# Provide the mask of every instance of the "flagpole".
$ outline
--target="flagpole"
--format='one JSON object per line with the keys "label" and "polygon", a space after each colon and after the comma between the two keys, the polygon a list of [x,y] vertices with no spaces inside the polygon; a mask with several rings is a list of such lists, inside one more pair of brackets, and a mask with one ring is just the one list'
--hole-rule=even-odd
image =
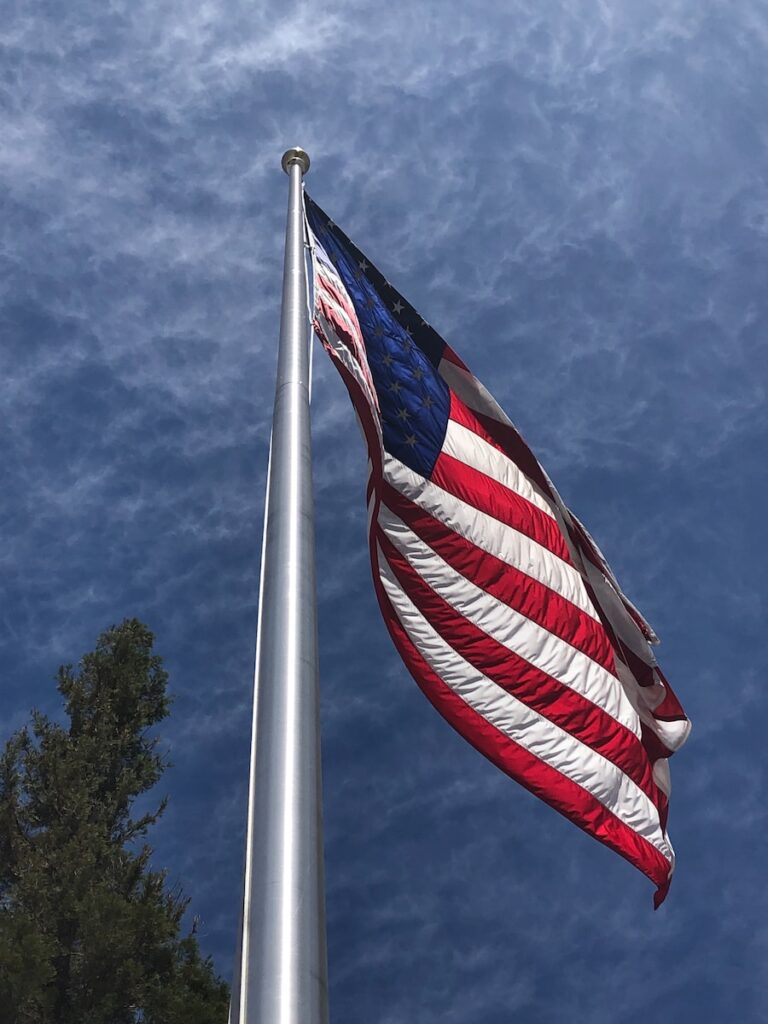
{"label": "flagpole", "polygon": [[309,349],[302,183],[310,161],[303,149],[291,148],[282,156],[282,166],[290,178],[278,361],[267,490],[261,572],[245,866],[240,946],[235,966],[230,1024],[328,1024],[323,861],[316,595],[309,406]]}

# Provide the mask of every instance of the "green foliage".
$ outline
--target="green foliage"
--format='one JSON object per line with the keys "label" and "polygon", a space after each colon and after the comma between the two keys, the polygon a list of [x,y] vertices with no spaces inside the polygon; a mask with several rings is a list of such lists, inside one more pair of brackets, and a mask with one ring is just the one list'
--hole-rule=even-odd
{"label": "green foliage", "polygon": [[168,888],[165,872],[150,868],[151,849],[143,839],[164,810],[165,802],[134,817],[134,802],[158,782],[167,764],[149,730],[168,715],[167,675],[153,649],[153,634],[135,618],[106,631],[75,672],[70,665],[59,669],[58,684],[69,725],[64,727],[33,711],[30,725],[11,737],[0,757],[0,1024],[225,1024],[229,989],[215,974],[210,960],[202,958],[194,935],[180,937],[181,920],[188,901],[179,891]]}

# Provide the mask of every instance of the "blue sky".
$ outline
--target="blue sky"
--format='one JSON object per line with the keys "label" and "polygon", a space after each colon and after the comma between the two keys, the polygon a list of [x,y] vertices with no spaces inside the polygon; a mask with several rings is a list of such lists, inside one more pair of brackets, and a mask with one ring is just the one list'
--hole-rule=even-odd
{"label": "blue sky", "polygon": [[568,1016],[588,1024],[766,1019],[765,694],[766,319],[768,10],[762,2],[571,0],[446,3],[356,0],[293,3],[75,0],[72,4],[12,0],[0,32],[0,325],[3,475],[0,736],[22,725],[32,705],[55,708],[54,669],[88,650],[101,628],[132,614],[148,622],[171,672],[176,704],[162,735],[174,764],[161,785],[171,804],[155,834],[156,858],[192,895],[205,949],[230,974],[240,888],[261,523],[275,360],[287,181],[278,164],[285,147],[300,143],[312,156],[308,190],[491,388],[605,551],[625,588],[661,635],[660,661],[695,724],[691,740],[674,761],[670,828],[679,863],[668,902],[654,915],[648,880],[486,764],[429,707],[398,661],[375,606],[365,546],[364,452],[344,389],[321,350],[316,352],[313,405],[322,676],[331,1013],[335,1024],[558,1024]]}

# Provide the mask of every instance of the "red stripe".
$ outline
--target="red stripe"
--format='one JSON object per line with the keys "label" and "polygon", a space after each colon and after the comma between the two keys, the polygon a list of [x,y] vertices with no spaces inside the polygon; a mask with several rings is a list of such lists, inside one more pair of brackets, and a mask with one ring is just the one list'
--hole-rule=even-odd
{"label": "red stripe", "polygon": [[516,429],[510,425],[501,422],[486,414],[480,413],[474,413],[480,426],[494,441],[518,466],[521,470],[531,481],[535,482],[544,495],[555,504],[555,496],[550,483],[545,473],[530,449]]}
{"label": "red stripe", "polygon": [[582,556],[590,561],[599,571],[605,575],[617,594],[626,612],[631,618],[647,642],[653,642],[656,638],[653,630],[640,613],[627,599],[621,592],[613,577],[613,573],[598,549],[577,517],[571,513],[570,518],[570,531]]}
{"label": "red stripe", "polygon": [[326,337],[323,328],[317,320],[313,320],[313,327],[335,365],[345,384],[365,435],[368,451],[376,474],[380,479],[381,475],[382,452],[378,433],[376,428],[379,421],[363,389],[341,360]]}
{"label": "red stripe", "polygon": [[[554,509],[560,509],[571,542],[583,558],[587,554],[583,549],[582,538],[572,521],[570,513],[562,504],[542,468],[531,451],[513,426],[501,422],[486,414],[474,412],[452,392],[451,417],[486,440],[509,457],[530,480],[535,483]],[[586,577],[582,572],[583,581],[591,601],[605,628],[611,643],[627,662],[636,657],[626,650]],[[638,682],[642,685],[650,685],[647,672],[639,667],[640,675]]]}
{"label": "red stripe", "polygon": [[[375,390],[367,363],[367,360],[361,361],[360,354],[365,352],[362,334],[351,331],[349,326],[341,319],[333,308],[329,306],[323,293],[319,292],[316,297],[316,307],[332,326],[337,337],[344,345],[357,364],[363,377],[367,380],[372,391],[375,395]],[[318,328],[318,334],[322,333]]]}
{"label": "red stripe", "polygon": [[379,543],[402,588],[424,617],[449,646],[487,677],[532,709],[613,763],[643,791],[658,809],[660,792],[654,780],[646,752],[637,736],[602,709],[560,681],[531,664],[519,655],[492,638],[464,617],[430,587],[380,529]]}
{"label": "red stripe", "polygon": [[687,721],[687,717],[680,703],[668,681],[658,666],[656,666],[656,673],[665,688],[665,696],[663,701],[654,709],[653,714],[656,719],[663,721]]}
{"label": "red stripe", "polygon": [[573,565],[566,543],[555,521],[543,511],[512,490],[462,461],[442,451],[436,461],[430,477],[431,481],[444,490],[482,512],[513,528],[544,547],[569,565]]}
{"label": "red stripe", "polygon": [[617,654],[626,664],[639,686],[644,687],[649,687],[657,685],[653,667],[624,643],[618,635],[615,638],[615,646]]}
{"label": "red stripe", "polygon": [[652,764],[657,760],[662,759],[668,759],[674,752],[667,748],[663,742],[650,726],[643,722],[641,723],[642,741],[643,745]]}
{"label": "red stripe", "polygon": [[462,537],[405,497],[387,482],[382,482],[382,498],[385,504],[456,571],[490,594],[581,652],[610,672],[616,674],[613,650],[601,623],[548,587]]}
{"label": "red stripe", "polygon": [[489,443],[507,455],[530,480],[535,482],[544,495],[554,503],[554,492],[542,468],[528,446],[513,426],[502,422],[487,414],[473,410],[452,391],[452,400],[451,417],[482,437]]}
{"label": "red stripe", "polygon": [[[581,526],[561,503],[550,481],[531,450],[516,429],[510,424],[499,421],[489,414],[473,411],[453,393],[451,416],[505,453],[531,481],[535,482],[546,498],[551,501],[553,507],[560,508],[572,542],[580,554],[602,570],[600,555]],[[609,621],[607,615],[586,579],[585,585],[596,609],[616,646],[630,662],[636,659],[620,641]],[[647,639],[651,636],[650,629],[638,611],[619,593],[619,599],[643,637]],[[647,671],[638,665],[639,685],[651,685]],[[680,709],[680,718],[686,717],[675,697],[674,699]]]}
{"label": "red stripe", "polygon": [[375,554],[372,561],[375,588],[384,619],[397,649],[416,682],[436,709],[456,731],[499,768],[586,832],[605,844],[633,864],[657,885],[654,902],[657,907],[666,896],[669,885],[668,875],[670,864],[654,846],[619,819],[594,797],[568,778],[510,739],[466,704],[430,667],[413,643],[399,620],[378,575],[378,566]]}
{"label": "red stripe", "polygon": [[[323,265],[319,263],[319,269],[315,277],[316,294],[315,299],[316,305],[322,304],[326,315],[330,322],[343,328],[344,332],[348,337],[350,329],[348,325],[339,320],[339,313],[329,304],[334,303],[342,309],[349,319],[355,332],[355,337],[358,342],[360,351],[364,353],[365,349],[362,332],[354,305],[346,290],[340,291],[336,283],[329,276]],[[364,372],[369,373],[367,365]]]}
{"label": "red stripe", "polygon": [[324,291],[343,309],[353,323],[359,325],[357,314],[350,297],[344,288],[343,292],[339,291],[337,284],[329,275],[321,263],[316,278],[322,286],[316,290],[320,295]]}
{"label": "red stripe", "polygon": [[512,459],[517,466],[517,461],[499,440],[486,428],[480,419],[480,415],[466,405],[455,392],[451,391],[451,406],[450,417],[455,421],[479,436],[492,446]]}
{"label": "red stripe", "polygon": [[466,365],[449,345],[445,344],[441,354],[441,359],[445,359],[453,364],[469,373],[468,367]]}
{"label": "red stripe", "polygon": [[[316,297],[315,304],[334,329],[350,350],[354,357],[359,362],[358,356],[355,350],[355,344],[359,349],[363,345],[361,332],[350,329],[350,325],[340,318],[337,312],[329,303],[325,291],[318,291]],[[352,320],[353,328],[356,322]]]}

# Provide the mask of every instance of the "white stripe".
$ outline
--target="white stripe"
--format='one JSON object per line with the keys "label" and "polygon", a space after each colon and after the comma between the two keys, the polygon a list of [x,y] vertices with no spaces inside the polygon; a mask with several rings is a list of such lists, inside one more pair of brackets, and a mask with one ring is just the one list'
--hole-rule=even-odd
{"label": "white stripe", "polygon": [[433,517],[476,546],[500,559],[554,591],[593,618],[599,620],[579,574],[574,568],[544,547],[508,525],[477,509],[417,474],[385,451],[383,465],[384,478],[394,487]]}
{"label": "white stripe", "polygon": [[[381,429],[378,399],[369,366],[361,329],[356,314],[353,319],[329,290],[327,280],[335,284],[339,293],[346,296],[350,308],[354,311],[354,305],[342,281],[324,249],[313,234],[314,246],[312,251],[315,292],[315,302],[314,317],[322,324],[327,341],[363,390],[366,400],[375,414],[377,432],[381,438]],[[334,329],[333,324],[319,308],[320,297],[349,330],[355,349],[350,348]]]}
{"label": "white stripe", "polygon": [[648,665],[652,667],[657,663],[652,650],[639,628],[628,612],[622,600],[622,596],[598,567],[593,564],[589,558],[585,557],[582,560],[587,578],[592,588],[599,605],[618,636],[630,649],[635,654]]}
{"label": "white stripe", "polygon": [[342,282],[337,269],[324,247],[307,223],[307,225],[311,236],[313,264],[314,262],[316,272],[320,270],[332,281],[339,284],[340,291],[345,292],[346,290]]}
{"label": "white stripe", "polygon": [[670,753],[680,748],[687,740],[692,727],[691,721],[686,718],[668,721],[655,717],[654,710],[663,700],[667,690],[659,680],[653,687],[641,686],[628,666],[618,653],[614,652],[614,659],[619,679],[629,700],[636,709],[642,722],[653,732]]}
{"label": "white stripe", "polygon": [[317,292],[345,325],[356,342],[361,348],[363,347],[361,329],[357,321],[353,322],[346,310],[341,305],[330,291],[324,285],[321,278],[318,278],[317,286]]}
{"label": "white stripe", "polygon": [[[322,264],[317,263],[316,278],[319,287],[332,305],[340,311],[345,319],[351,324],[356,335],[362,337],[361,331],[354,304],[344,284],[336,274],[330,275]],[[333,290],[332,285],[341,296],[346,298],[349,309],[343,307]]]}
{"label": "white stripe", "polygon": [[595,555],[601,564],[602,569],[613,587],[619,595],[627,611],[637,615],[650,636],[650,640],[643,639],[647,643],[659,644],[659,640],[653,628],[633,603],[627,597],[623,592],[614,574],[605,557],[594,539],[584,525],[571,510],[570,514],[571,518],[583,532]]}
{"label": "white stripe", "polygon": [[[342,315],[347,322],[352,326],[354,316],[354,325],[353,329],[356,336],[362,337],[355,310],[355,306],[343,281],[338,272],[320,243],[315,239],[316,248],[314,254],[315,258],[313,264],[316,282],[322,289],[328,300]],[[340,305],[338,300],[333,294],[330,288],[334,288],[338,293],[346,298],[351,314]]]}
{"label": "white stripe", "polygon": [[321,300],[326,303],[333,313],[346,327],[351,336],[354,348],[349,349],[360,365],[363,374],[368,381],[372,390],[374,389],[361,329],[355,313],[353,319],[322,282],[322,278],[318,277],[316,283],[315,313],[320,313],[319,306]]}
{"label": "white stripe", "polygon": [[319,271],[331,284],[335,285],[342,294],[346,294],[346,289],[336,268],[320,243],[316,241],[317,258],[317,263]]}
{"label": "white stripe", "polygon": [[[369,400],[373,401],[374,407],[378,409],[378,399],[367,359],[367,356],[359,327],[351,323],[341,307],[336,302],[329,299],[326,292],[318,290],[318,301],[315,308],[315,316],[323,318],[326,323],[330,323],[335,337],[349,352],[358,365],[360,374],[366,381],[370,395]],[[341,337],[335,328],[333,318],[337,315],[347,327],[352,337],[352,348],[346,339]],[[333,312],[330,321],[319,307],[319,298],[320,294]]]}
{"label": "white stripe", "polygon": [[528,479],[508,456],[463,425],[449,418],[442,451],[468,466],[481,472],[514,492],[554,519],[550,504],[534,489]]}
{"label": "white stripe", "polygon": [[[469,372],[446,359],[442,359],[438,366],[438,371],[454,393],[471,409],[514,429],[513,423],[482,383]],[[550,487],[556,503],[560,501],[558,494],[542,467],[539,465],[543,475]],[[528,481],[543,502],[547,502],[547,497],[534,481]]]}
{"label": "white stripe", "polygon": [[[370,536],[372,521],[378,496],[377,489],[374,485],[370,490],[368,498],[366,513],[367,525],[367,535]],[[369,457],[368,464],[368,482],[374,469],[372,463]]]}
{"label": "white stripe", "polygon": [[679,749],[688,738],[693,724],[688,719],[665,721],[650,716],[648,724],[667,749],[673,752]]}
{"label": "white stripe", "polygon": [[366,379],[356,358],[333,328],[332,323],[316,308],[315,313],[315,320],[322,336],[335,355],[355,379],[356,383],[361,390],[367,403],[371,408],[377,431],[381,439],[381,425],[377,397]]}
{"label": "white stripe", "polygon": [[668,861],[673,862],[674,854],[660,826],[657,809],[643,791],[614,764],[576,738],[543,717],[483,675],[447,645],[416,608],[397,582],[383,554],[379,548],[379,569],[382,583],[401,623],[411,640],[432,669],[454,693],[474,711],[511,740],[585,790],[631,829],[652,844]]}
{"label": "white stripe", "polygon": [[442,359],[438,366],[438,372],[443,378],[454,393],[471,409],[489,416],[501,423],[511,426],[511,421],[482,383],[470,373],[447,359]]}
{"label": "white stripe", "polygon": [[654,763],[652,771],[654,780],[663,793],[669,798],[671,794],[671,777],[669,767],[669,763],[667,758],[660,758]]}
{"label": "white stripe", "polygon": [[377,518],[387,536],[407,560],[417,574],[442,598],[463,617],[491,638],[600,708],[639,738],[641,733],[639,718],[617,678],[583,653],[480,588],[451,567],[390,510],[382,505]]}

